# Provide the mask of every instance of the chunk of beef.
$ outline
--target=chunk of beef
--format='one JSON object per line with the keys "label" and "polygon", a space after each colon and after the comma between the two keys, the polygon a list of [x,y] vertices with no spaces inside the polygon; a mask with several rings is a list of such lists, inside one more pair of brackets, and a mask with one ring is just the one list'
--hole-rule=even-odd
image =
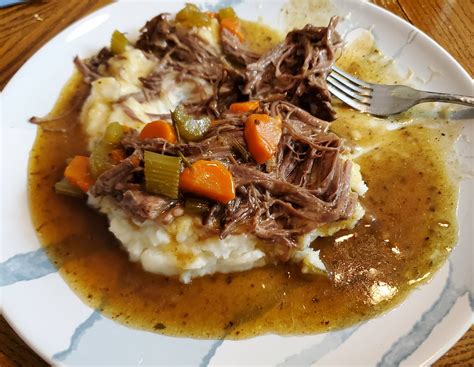
{"label": "chunk of beef", "polygon": [[137,190],[128,190],[123,193],[122,199],[118,201],[119,206],[131,214],[136,218],[142,221],[148,219],[155,220],[160,216],[170,211],[178,202],[177,200],[170,199],[166,197],[158,195],[153,195]]}

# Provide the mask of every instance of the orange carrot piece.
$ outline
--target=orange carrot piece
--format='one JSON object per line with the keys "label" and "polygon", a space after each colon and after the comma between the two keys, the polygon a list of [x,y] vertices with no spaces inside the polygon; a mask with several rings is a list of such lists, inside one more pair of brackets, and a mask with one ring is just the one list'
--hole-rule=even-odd
{"label": "orange carrot piece", "polygon": [[184,169],[180,176],[180,182],[179,186],[181,190],[191,193],[226,204],[227,203],[235,198],[235,185],[232,175],[226,167],[221,162],[217,161],[198,160],[189,167]]}
{"label": "orange carrot piece", "polygon": [[162,138],[173,144],[177,142],[176,134],[174,128],[171,124],[167,122],[162,120],[151,122],[145,125],[140,134],[140,139],[158,138]]}
{"label": "orange carrot piece", "polygon": [[237,19],[229,18],[225,18],[220,21],[221,28],[224,28],[228,30],[232,33],[239,38],[240,42],[243,42],[245,36],[241,33],[240,28],[240,21]]}
{"label": "orange carrot piece", "polygon": [[269,115],[263,114],[251,114],[246,121],[244,131],[244,135],[248,149],[255,161],[260,164],[264,163],[272,157],[275,153],[279,143],[282,134],[281,121],[280,119],[270,117]]}
{"label": "orange carrot piece", "polygon": [[82,191],[87,192],[91,184],[93,184],[94,180],[90,173],[89,164],[89,157],[83,156],[75,156],[70,162],[66,168],[64,174],[65,178],[73,185],[80,188]]}
{"label": "orange carrot piece", "polygon": [[229,108],[230,112],[235,113],[243,113],[256,110],[259,106],[259,101],[246,101],[248,102],[244,102],[232,103]]}
{"label": "orange carrot piece", "polygon": [[137,155],[133,154],[128,158],[134,167],[138,167],[139,166],[141,161],[139,157]]}
{"label": "orange carrot piece", "polygon": [[119,148],[120,149],[113,149],[110,153],[110,158],[114,161],[118,163],[125,159],[125,154],[124,150]]}

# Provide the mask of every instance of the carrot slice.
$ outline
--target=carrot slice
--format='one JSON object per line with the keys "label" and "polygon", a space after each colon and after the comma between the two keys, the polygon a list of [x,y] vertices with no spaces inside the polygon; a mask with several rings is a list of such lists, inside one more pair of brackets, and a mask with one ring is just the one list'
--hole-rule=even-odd
{"label": "carrot slice", "polygon": [[217,161],[198,160],[191,165],[191,167],[185,168],[181,174],[179,186],[181,190],[191,193],[226,204],[227,203],[235,198],[235,185],[232,175],[226,167],[221,162]]}
{"label": "carrot slice", "polygon": [[89,166],[89,157],[83,156],[78,155],[73,158],[68,165],[65,170],[64,175],[67,180],[73,185],[80,188],[82,191],[87,192],[91,184],[93,184],[94,180],[90,173]]}
{"label": "carrot slice", "polygon": [[240,28],[240,21],[237,19],[229,18],[225,18],[220,21],[221,28],[229,30],[232,33],[239,38],[240,41],[243,42],[245,36],[241,33]]}
{"label": "carrot slice", "polygon": [[118,163],[125,159],[126,158],[125,153],[123,149],[117,148],[119,149],[113,149],[110,153],[110,158],[114,161]]}
{"label": "carrot slice", "polygon": [[243,113],[256,110],[259,106],[259,101],[246,101],[248,102],[244,102],[232,103],[229,108],[230,112],[235,113]]}
{"label": "carrot slice", "polygon": [[162,138],[174,144],[177,140],[176,135],[174,128],[171,124],[167,122],[162,120],[151,122],[145,125],[145,126],[140,133],[140,139],[158,138]]}
{"label": "carrot slice", "polygon": [[244,136],[250,153],[257,163],[261,164],[264,163],[272,157],[275,153],[279,143],[282,134],[281,121],[280,119],[270,117],[269,115],[263,114],[251,114],[246,121],[244,131]]}

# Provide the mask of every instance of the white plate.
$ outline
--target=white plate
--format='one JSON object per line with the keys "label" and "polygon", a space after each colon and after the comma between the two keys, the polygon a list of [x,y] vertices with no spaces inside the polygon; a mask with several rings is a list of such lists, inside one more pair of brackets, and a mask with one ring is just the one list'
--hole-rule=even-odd
{"label": "white plate", "polygon": [[[472,308],[474,304],[472,264],[473,254],[473,180],[462,182],[459,211],[460,236],[459,242],[447,263],[428,284],[413,292],[404,303],[383,316],[342,331],[303,337],[285,337],[269,335],[242,341],[198,340],[168,337],[129,328],[107,319],[81,302],[65,283],[47,259],[39,244],[29,218],[26,190],[27,159],[37,129],[26,121],[30,116],[46,114],[53,105],[61,89],[73,70],[72,57],[77,54],[88,56],[109,42],[110,33],[117,27],[136,36],[138,28],[154,15],[166,11],[173,12],[182,7],[183,3],[167,2],[121,2],[107,6],[66,29],[35,54],[10,81],[2,95],[3,109],[0,127],[2,148],[0,192],[2,196],[0,282],[3,299],[3,314],[25,341],[50,363],[70,365],[232,364],[323,364],[396,365],[400,363],[410,365],[429,364],[442,355],[472,324]],[[332,6],[334,13],[350,16],[343,26],[343,31],[361,27],[371,28],[382,51],[389,56],[396,56],[401,70],[410,68],[421,78],[429,81],[424,87],[432,90],[472,94],[472,80],[453,58],[422,32],[388,12],[367,2],[334,0]],[[272,26],[279,27],[281,1],[250,1],[221,1],[219,6],[232,4],[243,18],[255,20],[259,17]],[[472,145],[462,139],[459,146],[464,156],[474,157]],[[465,123],[464,136],[474,140],[474,124]],[[430,79],[431,72],[428,65],[443,74]]]}

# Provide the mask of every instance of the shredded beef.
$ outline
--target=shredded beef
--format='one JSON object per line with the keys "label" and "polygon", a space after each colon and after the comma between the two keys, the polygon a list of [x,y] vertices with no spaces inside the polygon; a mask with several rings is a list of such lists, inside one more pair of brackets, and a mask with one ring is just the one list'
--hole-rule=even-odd
{"label": "shredded beef", "polygon": [[148,96],[152,96],[161,92],[162,77],[166,74],[176,71],[181,82],[186,77],[198,78],[205,81],[213,87],[213,95],[191,106],[196,113],[212,111],[212,107],[207,107],[212,103],[217,104],[215,96],[219,93],[219,87],[227,74],[218,52],[210,45],[197,36],[169,22],[167,14],[160,14],[146,23],[142,30],[136,46],[145,51],[153,54],[159,59],[158,64],[153,73],[141,80]]}
{"label": "shredded beef", "polygon": [[76,66],[83,76],[85,82],[90,83],[95,80],[103,76],[103,72],[100,67],[105,68],[109,59],[113,56],[112,52],[108,48],[103,48],[99,53],[91,58],[84,61],[77,56],[73,59]]}
{"label": "shredded beef", "polygon": [[342,39],[335,30],[338,18],[334,16],[327,27],[316,27],[308,24],[302,30],[295,30],[287,34],[285,41],[265,54],[257,61],[247,66],[246,76],[247,82],[243,90],[250,98],[267,99],[276,93],[288,101],[309,111],[314,115],[330,121],[335,118],[335,112],[330,103],[330,94],[327,87],[326,78],[331,69],[335,57],[335,53],[342,45]]}
{"label": "shredded beef", "polygon": [[177,27],[168,20],[167,14],[161,14],[146,23],[138,40],[136,46],[140,49],[153,54],[160,60],[159,65],[162,69],[166,64],[172,64],[175,69],[181,69],[192,75],[200,77],[207,80],[217,80],[220,69],[219,54],[214,48],[199,37],[189,32],[189,30]]}
{"label": "shredded beef", "polygon": [[221,33],[221,43],[223,52],[231,61],[244,68],[248,65],[255,62],[259,59],[260,55],[251,51],[231,32],[224,28]]}
{"label": "shredded beef", "polygon": [[146,23],[137,42],[137,47],[156,56],[159,61],[157,66],[151,75],[141,79],[146,95],[150,97],[160,93],[163,75],[172,72],[178,72],[178,82],[185,80],[191,81],[196,79],[205,81],[212,87],[212,95],[207,97],[204,93],[202,100],[187,104],[188,111],[195,114],[206,113],[219,116],[230,104],[244,97],[240,91],[245,82],[244,75],[246,65],[258,59],[258,55],[251,52],[237,39],[230,32],[222,31],[222,46],[224,55],[196,35],[181,27],[175,26],[168,18],[168,14],[160,14]]}
{"label": "shredded beef", "polygon": [[91,194],[94,196],[100,196],[114,193],[118,184],[122,184],[129,181],[134,171],[139,170],[139,165],[143,157],[143,151],[136,149],[133,154],[115,166],[106,171],[99,176],[94,184],[90,189]]}

